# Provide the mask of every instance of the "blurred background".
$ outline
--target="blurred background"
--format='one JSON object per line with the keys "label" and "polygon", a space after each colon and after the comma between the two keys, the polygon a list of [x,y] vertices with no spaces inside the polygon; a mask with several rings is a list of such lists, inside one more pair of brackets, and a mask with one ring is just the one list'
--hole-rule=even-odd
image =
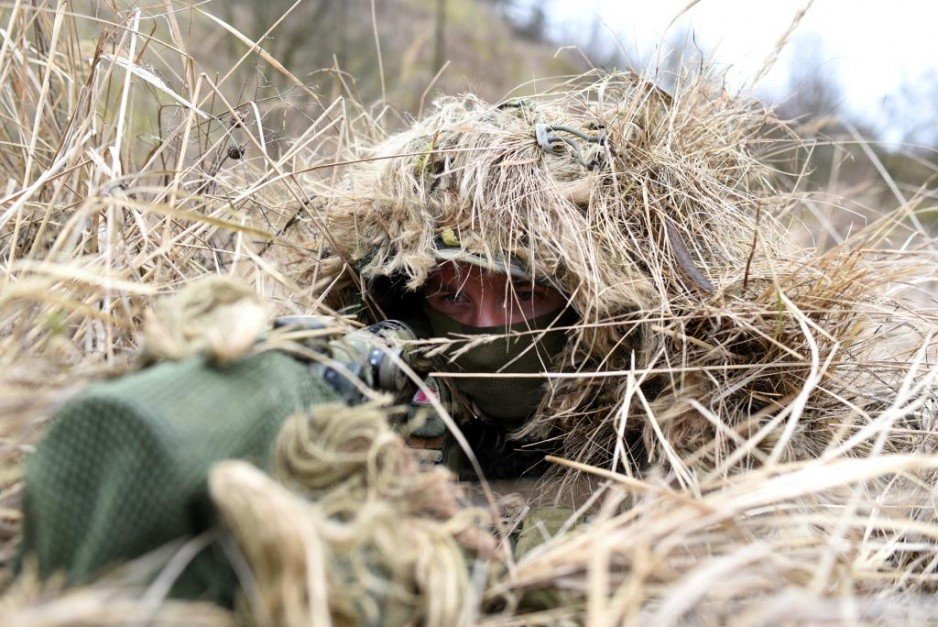
{"label": "blurred background", "polygon": [[[748,93],[774,107],[807,141],[806,149],[780,167],[801,174],[801,189],[849,197],[852,203],[837,231],[849,228],[854,218],[901,205],[917,195],[933,201],[938,156],[938,42],[932,32],[938,21],[938,4],[924,0],[858,1],[809,0],[653,0],[213,0],[203,2],[160,0],[142,8],[141,30],[167,42],[167,14],[171,10],[198,70],[225,81],[223,90],[232,103],[262,108],[266,135],[275,151],[277,139],[295,136],[340,94],[372,107],[372,114],[393,127],[420,113],[438,94],[472,91],[490,100],[538,91],[538,78],[578,73],[592,67],[635,68],[668,90],[693,77],[704,67],[732,93]],[[90,29],[126,20],[131,3],[85,0],[75,3]],[[158,53],[147,57],[155,74],[171,85],[185,82],[181,70],[152,60]],[[250,52],[249,42],[256,42],[270,57]],[[921,219],[935,223],[934,212]]]}
{"label": "blurred background", "polygon": [[[440,90],[473,90],[495,99],[517,84],[537,77],[594,66],[641,68],[659,72],[664,85],[674,80],[669,74],[680,64],[690,71],[703,59],[725,73],[730,89],[755,87],[755,92],[793,115],[840,115],[878,140],[933,147],[938,141],[938,42],[931,32],[938,21],[938,4],[924,0],[860,0],[846,4],[838,0],[777,0],[769,3],[740,0],[373,0],[303,0],[290,10],[296,0],[216,0],[195,5],[225,20],[255,41],[289,11],[289,16],[264,39],[264,48],[297,76],[312,79],[334,66],[346,71],[366,100],[381,95],[376,45],[380,43],[388,100],[402,108],[413,106],[437,71],[448,65],[434,85]],[[784,40],[776,61],[753,86],[754,80]],[[217,56],[220,68],[229,66],[223,54]],[[231,57],[243,51],[231,48]]]}

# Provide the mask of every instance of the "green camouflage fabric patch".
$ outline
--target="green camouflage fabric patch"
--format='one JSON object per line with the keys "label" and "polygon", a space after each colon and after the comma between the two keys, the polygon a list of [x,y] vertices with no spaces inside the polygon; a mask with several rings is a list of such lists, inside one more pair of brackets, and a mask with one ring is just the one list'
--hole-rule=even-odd
{"label": "green camouflage fabric patch", "polygon": [[[43,578],[64,570],[70,583],[83,583],[103,568],[140,555],[176,539],[194,536],[212,527],[214,515],[206,493],[206,477],[211,466],[221,459],[244,458],[263,468],[267,465],[275,439],[284,418],[313,404],[336,400],[336,394],[324,383],[315,379],[305,365],[282,353],[264,352],[225,366],[212,365],[199,358],[160,364],[126,377],[94,385],[64,405],[34,453],[27,460],[24,505],[24,554],[35,558]],[[219,548],[202,552],[178,583],[174,595],[201,596],[226,603],[237,584]]]}

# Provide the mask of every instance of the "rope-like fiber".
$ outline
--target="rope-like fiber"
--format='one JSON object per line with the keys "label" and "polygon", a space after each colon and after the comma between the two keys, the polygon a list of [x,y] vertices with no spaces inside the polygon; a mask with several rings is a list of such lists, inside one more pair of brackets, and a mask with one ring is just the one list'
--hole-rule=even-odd
{"label": "rope-like fiber", "polygon": [[484,513],[461,504],[450,474],[442,469],[422,470],[400,438],[388,426],[385,409],[374,403],[351,408],[340,404],[323,404],[286,421],[277,443],[274,472],[279,482],[244,462],[224,462],[213,469],[209,482],[212,498],[245,557],[256,583],[253,601],[279,625],[374,624],[420,624],[445,626],[470,624],[476,601],[469,576],[471,555],[492,556],[495,541],[484,529]]}
{"label": "rope-like fiber", "polygon": [[269,311],[259,295],[252,289],[229,278],[212,275],[195,281],[172,296],[165,298],[147,313],[144,329],[144,358],[152,361],[177,360],[200,354],[215,362],[224,363],[230,362],[246,354],[258,338],[268,327]]}

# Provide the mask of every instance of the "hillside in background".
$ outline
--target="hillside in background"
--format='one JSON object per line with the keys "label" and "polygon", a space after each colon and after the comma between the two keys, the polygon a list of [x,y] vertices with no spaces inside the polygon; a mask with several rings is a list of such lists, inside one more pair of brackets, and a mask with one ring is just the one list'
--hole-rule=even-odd
{"label": "hillside in background", "polygon": [[[440,93],[473,92],[486,99],[498,100],[510,93],[536,93],[536,78],[581,72],[594,63],[607,67],[648,66],[609,47],[607,31],[597,27],[577,38],[583,49],[563,45],[570,42],[551,39],[550,3],[511,0],[307,0],[296,5],[290,0],[232,0],[203,7],[260,45],[288,71],[327,102],[344,93],[364,103],[382,101],[398,113],[418,114]],[[783,157],[783,169],[802,174],[798,189],[847,195],[856,205],[836,218],[842,231],[850,229],[860,216],[869,217],[921,193],[934,196],[932,178],[938,171],[936,152],[926,147],[913,153],[891,151],[876,144],[861,145],[861,139],[877,140],[872,131],[857,121],[846,119],[838,106],[843,97],[830,77],[798,70],[791,78],[794,92],[780,107],[780,115],[792,119],[795,131],[811,143],[809,151]],[[304,101],[303,89],[262,61],[252,61],[228,82],[236,102],[252,100],[289,105]],[[222,73],[247,49],[230,36],[218,41],[224,31],[197,10],[190,10],[195,30],[204,29],[208,36],[193,39],[194,52],[206,69]],[[693,49],[692,37],[677,34],[666,42],[655,80],[664,86],[672,85],[682,72],[694,72],[705,52]],[[288,119],[281,123],[288,128],[297,121]]]}
{"label": "hillside in background", "polygon": [[[156,154],[167,133],[185,122],[189,98],[198,92],[200,106],[219,117],[201,122],[191,138],[196,147],[187,154],[202,154],[201,167],[212,172],[212,161],[223,157],[224,152],[202,153],[202,147],[226,141],[236,116],[262,139],[265,154],[279,155],[285,143],[307,131],[343,97],[368,111],[387,128],[402,127],[441,94],[473,93],[490,101],[538,91],[537,78],[578,74],[590,66],[577,50],[559,50],[537,27],[508,19],[507,2],[495,0],[300,0],[226,0],[222,2],[163,2],[139,7],[140,43],[135,51],[136,76],[149,94],[126,103],[134,111],[128,118],[132,141],[125,152],[126,166],[135,170]],[[93,0],[76,0],[71,25],[83,58],[72,59],[76,74],[95,56],[107,61],[120,56],[119,46],[138,4],[126,0],[110,3]],[[54,29],[51,7],[33,9],[35,35],[40,42],[49,40]],[[113,92],[100,114],[107,121],[122,108]],[[36,163],[51,163],[51,156],[40,150]],[[246,146],[247,158],[259,156],[255,146]]]}
{"label": "hillside in background", "polygon": [[[418,115],[441,93],[473,92],[488,100],[538,91],[537,78],[579,73],[594,63],[609,67],[645,64],[610,51],[607,32],[597,27],[577,38],[583,48],[566,46],[550,28],[550,3],[515,0],[368,0],[226,0],[222,2],[149,4],[141,10],[141,30],[152,37],[137,58],[173,91],[192,94],[198,75],[206,74],[202,94],[215,92],[210,109],[222,111],[229,107],[262,122],[268,149],[276,155],[280,139],[300,134],[341,95],[387,109],[372,112],[392,127],[403,125],[409,116]],[[855,120],[844,125],[838,105],[843,96],[828,76],[793,74],[793,93],[780,107],[780,114],[793,120],[796,132],[814,143],[810,151],[784,156],[779,168],[802,175],[798,190],[843,193],[855,201],[854,214],[868,216],[922,192],[934,198],[932,177],[938,172],[936,152],[928,147],[902,154],[875,145],[861,146],[857,138],[875,138]],[[82,0],[75,3],[76,14],[88,16],[76,20],[90,57],[103,28],[107,34],[104,51],[119,37],[121,25],[135,5],[124,0],[116,3]],[[697,68],[705,51],[693,49],[692,38],[679,33],[667,41],[654,79],[667,88],[679,73]],[[138,121],[159,119],[157,131],[140,125],[136,129],[144,154],[158,143],[159,130],[176,124],[184,110],[160,95],[166,106],[132,118]],[[34,28],[51,30],[51,21],[45,15]],[[186,50],[189,62],[183,67],[177,50]]]}
{"label": "hillside in background", "polygon": [[[471,91],[487,99],[501,99],[516,86],[537,78],[580,72],[588,66],[574,51],[558,51],[556,45],[508,20],[497,3],[474,0],[380,0],[308,0],[297,5],[289,0],[254,1],[250,0],[231,0],[205,5],[204,10],[220,18],[260,45],[289,72],[327,98],[348,91],[363,103],[383,99],[397,110],[415,113],[439,92],[456,93]],[[193,11],[193,25],[209,33],[196,50],[207,68],[223,71],[245,50],[228,36],[222,44],[214,39],[223,34],[205,16]],[[243,97],[282,95],[292,85],[262,63],[257,63],[233,82],[243,87]],[[265,36],[274,24],[277,28]]]}

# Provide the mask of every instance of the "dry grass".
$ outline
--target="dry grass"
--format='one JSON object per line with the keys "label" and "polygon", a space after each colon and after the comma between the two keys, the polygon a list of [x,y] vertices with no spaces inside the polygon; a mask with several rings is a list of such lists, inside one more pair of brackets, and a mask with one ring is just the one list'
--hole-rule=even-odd
{"label": "dry grass", "polygon": [[[276,312],[307,312],[340,305],[358,287],[349,279],[402,271],[418,286],[433,262],[425,252],[442,227],[451,227],[482,252],[508,251],[570,292],[582,319],[530,434],[552,443],[561,480],[577,478],[590,489],[588,520],[479,582],[483,600],[454,614],[492,624],[620,623],[915,622],[938,619],[932,594],[938,574],[938,519],[935,501],[936,243],[915,216],[936,209],[918,194],[820,252],[795,245],[787,233],[817,219],[816,204],[798,189],[798,178],[765,167],[765,159],[795,142],[789,130],[756,103],[722,93],[702,79],[670,98],[633,75],[593,76],[560,82],[521,107],[497,109],[469,98],[450,100],[407,133],[389,136],[394,114],[344,98],[327,104],[308,92],[301,113],[310,123],[295,137],[271,141],[270,128],[281,107],[237,99],[236,74],[202,75],[171,3],[97,23],[75,14],[71,2],[14,2],[0,11],[0,162],[7,173],[0,203],[0,361],[2,557],[8,565],[19,533],[20,465],[56,404],[84,381],[132,367],[140,351],[141,325],[150,299],[209,273],[234,276],[257,290]],[[532,120],[584,127],[601,121],[609,138],[597,169],[588,173],[566,153],[545,157],[532,139]],[[105,612],[116,609],[108,595],[44,598],[22,582],[8,593],[3,611],[56,624],[80,619],[69,602]],[[266,56],[257,45],[232,32],[249,59]],[[267,55],[266,63],[302,91],[305,86]],[[285,507],[303,508],[286,494],[267,492]],[[268,589],[288,595],[280,580]]]}

